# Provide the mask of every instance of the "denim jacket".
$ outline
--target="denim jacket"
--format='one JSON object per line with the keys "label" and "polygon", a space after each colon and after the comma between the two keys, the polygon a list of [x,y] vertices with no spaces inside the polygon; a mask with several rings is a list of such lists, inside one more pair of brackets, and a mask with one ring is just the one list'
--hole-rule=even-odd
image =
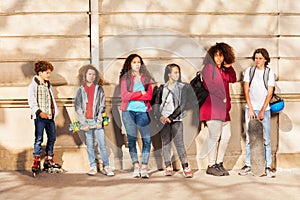
{"label": "denim jacket", "polygon": [[[83,86],[80,86],[77,91],[74,102],[75,110],[78,116],[78,121],[80,122],[81,126],[85,127],[89,125],[86,119],[86,105],[88,101],[87,93],[85,91]],[[93,111],[93,118],[96,124],[102,124],[103,120],[102,115],[105,111],[105,106],[106,108],[105,101],[105,95],[102,86],[96,84],[94,96]]]}

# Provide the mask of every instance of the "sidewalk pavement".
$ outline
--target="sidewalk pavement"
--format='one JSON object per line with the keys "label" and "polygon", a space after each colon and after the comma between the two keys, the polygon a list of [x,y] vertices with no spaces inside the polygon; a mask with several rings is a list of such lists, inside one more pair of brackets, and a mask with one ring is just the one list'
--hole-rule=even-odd
{"label": "sidewalk pavement", "polygon": [[230,176],[222,177],[217,177],[205,174],[205,171],[194,171],[194,177],[189,179],[183,177],[181,172],[176,172],[172,177],[165,177],[163,171],[150,171],[150,179],[140,179],[132,178],[131,170],[115,171],[116,176],[108,177],[99,173],[95,176],[89,176],[85,173],[72,173],[68,172],[61,174],[48,174],[44,172],[33,178],[31,172],[27,171],[0,171],[0,199],[3,200],[30,200],[66,200],[70,199],[75,200],[103,199],[108,200],[122,199],[134,200],[138,199],[149,200],[155,200],[159,199],[164,200],[175,199],[198,200],[207,199],[211,200],[216,199],[280,199],[289,200],[300,199],[300,169],[287,169],[276,171],[276,178],[259,177],[255,177],[251,175],[243,176],[239,176],[237,170],[230,171]]}

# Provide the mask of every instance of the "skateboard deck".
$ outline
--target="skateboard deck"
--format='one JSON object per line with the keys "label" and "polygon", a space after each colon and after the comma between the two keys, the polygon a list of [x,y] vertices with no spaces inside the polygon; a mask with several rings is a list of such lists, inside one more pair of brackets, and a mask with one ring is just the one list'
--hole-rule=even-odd
{"label": "skateboard deck", "polygon": [[251,119],[249,122],[248,129],[250,144],[250,154],[251,170],[254,176],[261,176],[265,174],[265,161],[263,133],[263,125],[261,121],[257,119]]}

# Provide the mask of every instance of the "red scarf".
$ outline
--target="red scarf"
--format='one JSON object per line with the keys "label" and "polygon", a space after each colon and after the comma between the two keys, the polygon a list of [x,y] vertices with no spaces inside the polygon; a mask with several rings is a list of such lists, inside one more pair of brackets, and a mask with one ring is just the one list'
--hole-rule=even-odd
{"label": "red scarf", "polygon": [[88,100],[87,104],[86,105],[86,118],[88,119],[92,119],[93,117],[93,105],[94,101],[95,85],[93,84],[90,86],[85,85],[84,88],[87,94]]}

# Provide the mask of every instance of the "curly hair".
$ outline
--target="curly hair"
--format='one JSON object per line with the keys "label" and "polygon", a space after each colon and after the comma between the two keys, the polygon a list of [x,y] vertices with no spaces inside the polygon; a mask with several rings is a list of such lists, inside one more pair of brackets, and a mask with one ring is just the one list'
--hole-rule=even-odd
{"label": "curly hair", "polygon": [[[217,52],[221,52],[219,53],[224,56],[224,60],[227,64],[231,64],[235,62],[235,56],[233,48],[229,45],[223,42],[219,43],[217,43],[209,48],[209,49],[203,61],[204,66],[205,65],[210,64],[215,64],[214,60],[214,56]],[[223,62],[222,65],[224,64]]]}
{"label": "curly hair", "polygon": [[121,70],[119,78],[119,82],[125,75],[126,79],[129,79],[130,77],[131,65],[132,60],[137,57],[140,59],[141,64],[140,69],[140,73],[144,75],[145,75],[146,81],[146,83],[148,83],[152,80],[153,81],[154,79],[151,74],[147,69],[141,57],[137,54],[132,54],[127,57]]}
{"label": "curly hair", "polygon": [[52,64],[50,62],[46,61],[37,61],[34,65],[34,71],[36,72],[37,76],[39,72],[43,72],[48,70],[49,68],[52,72],[54,69],[54,68]]}
{"label": "curly hair", "polygon": [[263,54],[262,55],[265,59],[266,60],[265,65],[266,66],[269,64],[270,60],[269,54],[267,50],[264,48],[259,48],[255,50],[253,54],[252,58],[253,62],[255,59],[255,54],[259,53]]}
{"label": "curly hair", "polygon": [[100,84],[98,85],[103,85],[104,81],[100,76],[99,72],[92,64],[88,64],[83,66],[79,69],[78,76],[78,81],[80,85],[85,85],[86,83],[86,77],[87,71],[91,69],[92,70],[94,70],[96,74],[96,79],[95,77],[94,83],[95,85]]}

